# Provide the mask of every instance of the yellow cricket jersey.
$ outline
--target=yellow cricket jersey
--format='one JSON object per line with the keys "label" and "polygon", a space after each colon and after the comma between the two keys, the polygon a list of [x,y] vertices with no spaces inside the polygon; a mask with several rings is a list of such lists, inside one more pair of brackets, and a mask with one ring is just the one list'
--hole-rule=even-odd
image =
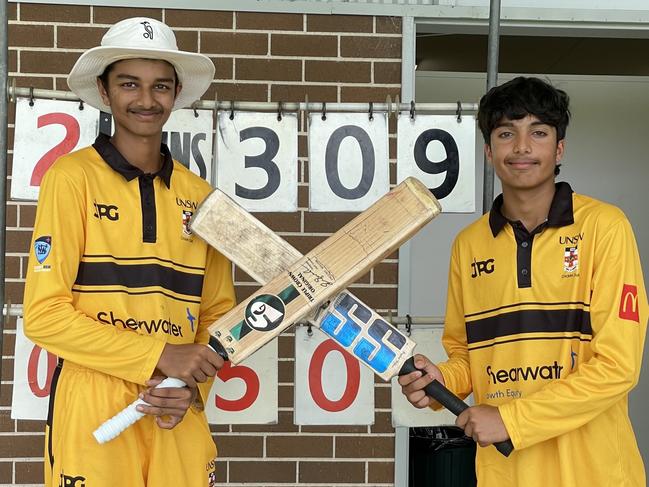
{"label": "yellow cricket jersey", "polygon": [[530,233],[518,222],[509,222],[501,215],[502,195],[495,201],[493,210],[460,233],[452,246],[445,332],[443,341],[450,360],[439,365],[448,388],[464,397],[473,391],[477,404],[497,405],[516,451],[508,458],[501,456],[494,447],[478,448],[476,467],[480,487],[510,486],[533,487],[547,486],[632,487],[645,486],[645,471],[628,415],[628,393],[638,382],[648,315],[647,298],[635,239],[629,222],[618,208],[573,192],[567,183],[558,184],[547,221]]}
{"label": "yellow cricket jersey", "polygon": [[[51,435],[64,434],[51,428],[58,401],[66,402],[66,412],[75,411],[75,397],[67,393],[59,398],[59,389],[70,389],[74,379],[76,388],[93,397],[105,420],[135,398],[140,385],[151,377],[165,344],[208,343],[207,327],[234,305],[234,294],[229,261],[190,232],[188,222],[198,204],[211,190],[210,185],[172,159],[167,147],[163,146],[164,164],[156,175],[146,175],[127,162],[104,135],[100,135],[92,146],[62,157],[46,173],[41,188],[28,267],[24,303],[24,326],[26,335],[33,341],[61,358],[63,364],[54,382],[48,422]],[[203,412],[193,420],[188,412],[181,425],[172,430],[174,435],[184,435],[196,442],[210,436]],[[77,444],[75,450],[89,465],[95,453]],[[92,411],[87,411],[89,432],[99,425]],[[201,394],[205,400],[211,384],[201,386]],[[201,474],[206,480],[205,466],[213,456],[200,465]],[[72,420],[82,423],[87,420],[82,413]],[[57,451],[50,442],[50,462]],[[93,448],[94,437],[88,436],[88,448]],[[168,462],[172,457],[161,454],[161,462]],[[101,485],[97,477],[89,485]],[[85,435],[73,443],[85,442]],[[83,475],[93,478],[90,469]],[[149,431],[146,442],[153,441]]]}

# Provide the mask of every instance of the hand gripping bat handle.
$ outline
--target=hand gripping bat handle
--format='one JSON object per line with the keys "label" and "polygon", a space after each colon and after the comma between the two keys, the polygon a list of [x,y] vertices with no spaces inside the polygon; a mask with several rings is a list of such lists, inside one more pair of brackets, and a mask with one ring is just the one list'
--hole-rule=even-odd
{"label": "hand gripping bat handle", "polygon": [[[137,406],[141,404],[149,405],[146,402],[138,398],[120,412],[110,419],[106,421],[92,433],[98,443],[102,444],[111,440],[120,435],[123,431],[143,417],[144,413],[137,411]],[[226,350],[215,337],[210,337],[209,346],[225,360],[229,360]],[[166,378],[155,388],[185,387],[186,383],[180,379],[174,378]]]}
{"label": "hand gripping bat handle", "polygon": [[[440,382],[435,379],[425,387],[425,391],[428,396],[434,399],[447,409],[457,416],[462,412],[469,407],[466,403],[459,398],[450,391]],[[494,444],[497,450],[507,458],[514,449],[512,442],[508,439]],[[416,368],[414,364],[414,357],[410,357],[403,365],[400,370],[399,375],[405,375],[417,370],[422,370]]]}
{"label": "hand gripping bat handle", "polygon": [[225,348],[221,343],[216,337],[210,335],[208,346],[218,354],[224,361],[228,361],[229,357],[227,352]]}
{"label": "hand gripping bat handle", "polygon": [[[92,433],[98,443],[102,444],[115,438],[127,428],[144,416],[144,413],[137,411],[136,407],[141,404],[148,405],[146,402],[138,398],[116,415],[105,422]],[[182,380],[174,378],[165,378],[157,387],[161,388],[182,387],[186,385]]]}

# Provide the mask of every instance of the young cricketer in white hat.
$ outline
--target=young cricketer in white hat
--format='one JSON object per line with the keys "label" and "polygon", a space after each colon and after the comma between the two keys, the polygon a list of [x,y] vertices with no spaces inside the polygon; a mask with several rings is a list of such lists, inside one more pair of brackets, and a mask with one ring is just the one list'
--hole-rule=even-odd
{"label": "young cricketer in white hat", "polygon": [[[207,486],[216,483],[215,464],[216,451],[201,405],[223,360],[207,346],[206,327],[234,305],[230,262],[192,234],[187,223],[196,205],[212,190],[208,184],[171,158],[168,148],[162,144],[162,129],[172,110],[188,106],[204,93],[214,77],[214,64],[204,55],[179,51],[171,28],[154,19],[131,17],[116,24],[104,35],[101,45],[82,54],[68,77],[69,86],[85,103],[112,114],[115,128],[112,137],[100,134],[93,145],[60,158],[47,172],[41,186],[25,293],[24,331],[34,342],[61,357],[52,384],[46,433],[45,486]],[[112,441],[99,445],[91,433],[103,422],[140,395],[151,406],[138,406],[147,416]],[[154,388],[165,377],[178,377],[188,384],[186,388]]]}

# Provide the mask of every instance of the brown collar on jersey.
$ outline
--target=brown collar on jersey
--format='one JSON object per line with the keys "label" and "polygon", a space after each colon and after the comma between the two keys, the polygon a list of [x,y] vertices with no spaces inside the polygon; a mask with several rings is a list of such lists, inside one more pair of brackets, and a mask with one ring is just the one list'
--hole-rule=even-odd
{"label": "brown collar on jersey", "polygon": [[[110,141],[110,137],[104,134],[100,133],[92,145],[98,153],[111,168],[123,176],[128,182],[138,177],[144,175],[143,171],[129,163],[119,151],[114,147]],[[161,178],[167,187],[170,188],[171,178],[173,167],[173,161],[169,149],[165,144],[161,144],[161,153],[163,157],[163,163],[161,169],[152,176]]]}
{"label": "brown collar on jersey", "polygon": [[[556,190],[551,205],[546,224],[551,227],[560,227],[573,224],[574,220],[572,195],[573,191],[569,184],[565,182],[556,183]],[[489,215],[489,224],[493,235],[495,238],[508,222],[510,221],[502,215],[501,208],[503,204],[503,195],[501,194],[495,200]]]}

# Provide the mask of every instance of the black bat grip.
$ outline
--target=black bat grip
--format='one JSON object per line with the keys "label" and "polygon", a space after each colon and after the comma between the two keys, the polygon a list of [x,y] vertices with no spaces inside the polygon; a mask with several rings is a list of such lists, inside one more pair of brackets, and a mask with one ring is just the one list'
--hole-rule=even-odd
{"label": "black bat grip", "polygon": [[209,341],[208,344],[214,351],[222,357],[224,361],[228,361],[229,360],[228,353],[220,342],[216,337],[210,335]]}
{"label": "black bat grip", "polygon": [[[457,416],[469,407],[466,403],[450,391],[439,381],[434,380],[426,386],[424,390],[428,396],[434,399],[447,409]],[[510,455],[514,449],[512,442],[510,439],[493,444],[499,452],[506,457]],[[418,370],[415,366],[414,361],[414,357],[410,357],[403,365],[397,375],[405,375]]]}

